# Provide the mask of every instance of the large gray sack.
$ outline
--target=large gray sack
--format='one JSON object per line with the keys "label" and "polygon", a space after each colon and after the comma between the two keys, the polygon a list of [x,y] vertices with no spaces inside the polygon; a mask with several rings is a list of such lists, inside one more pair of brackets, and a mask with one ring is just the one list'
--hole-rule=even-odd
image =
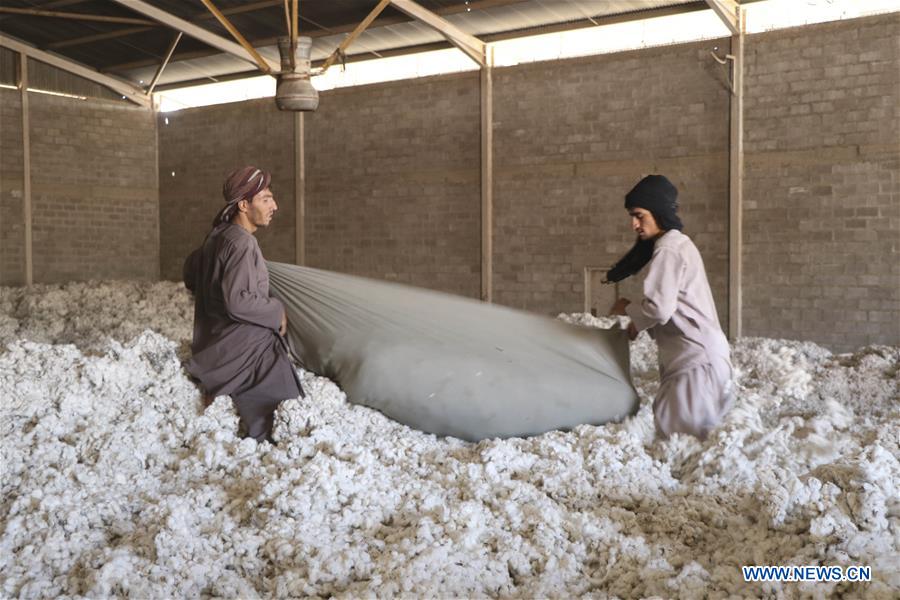
{"label": "large gray sack", "polygon": [[636,412],[639,400],[629,378],[628,340],[623,330],[601,330],[570,325],[554,319],[447,294],[305,267],[269,262],[271,293],[284,303],[289,322],[288,339],[305,368],[336,381],[352,402],[376,409],[395,420],[422,431],[474,441],[496,437],[527,436],[584,424],[601,424],[621,419]]}

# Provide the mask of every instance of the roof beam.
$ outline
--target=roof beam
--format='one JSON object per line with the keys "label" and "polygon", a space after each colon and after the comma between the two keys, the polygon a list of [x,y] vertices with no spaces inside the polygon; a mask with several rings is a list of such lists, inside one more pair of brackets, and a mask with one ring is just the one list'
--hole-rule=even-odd
{"label": "roof beam", "polygon": [[740,34],[743,30],[740,7],[735,0],[705,0],[710,7],[719,17],[730,31],[734,35]]}
{"label": "roof beam", "polygon": [[0,33],[0,45],[21,54],[95,82],[109,88],[135,103],[147,108],[151,107],[151,100],[140,88],[122,80],[104,74],[84,65],[44,51],[7,36]]}
{"label": "roof beam", "polygon": [[381,0],[378,4],[357,26],[341,43],[338,47],[327,59],[323,65],[321,73],[324,73],[358,36],[374,21],[387,5],[391,3],[391,0]]}
{"label": "roof beam", "polygon": [[291,43],[290,48],[291,49],[290,62],[293,71],[296,67],[296,51],[298,46],[299,26],[299,0],[293,0],[290,12],[291,16],[291,24],[289,30],[289,34]]}
{"label": "roof beam", "polygon": [[[242,46],[195,25],[147,3],[142,0],[112,0],[143,15],[145,15],[215,48],[221,51],[256,65],[254,58],[248,54]],[[263,57],[264,64],[268,66],[269,71],[279,71],[279,66]]]}
{"label": "roof beam", "polygon": [[[51,9],[60,8],[68,6],[85,2],[87,0],[58,0],[56,1],[47,3],[40,7],[43,9]],[[0,16],[0,20],[4,20],[11,17]]]}
{"label": "roof beam", "polygon": [[[685,14],[709,9],[703,0],[686,4],[645,10],[640,13],[646,18]],[[388,50],[381,50],[377,53],[382,57],[401,56],[416,52],[423,52],[444,49],[450,44],[444,41]],[[532,35],[576,30],[595,26],[588,19],[577,21],[532,28],[528,30]],[[191,85],[199,85],[209,81],[210,77],[204,77],[158,85],[159,90],[174,89]],[[604,25],[633,21],[635,18],[633,14],[621,14],[594,18],[597,23]],[[484,35],[485,43],[519,38],[523,35],[520,29],[516,31]],[[228,81],[253,76],[255,72],[247,70],[214,76],[216,81]],[[116,65],[106,68],[110,71],[150,66],[158,64],[152,61]],[[371,27],[408,22],[406,19],[402,20],[381,16]],[[319,30],[305,34],[314,38],[335,33],[346,33],[350,29],[342,28],[328,32]],[[349,64],[366,60],[363,56],[373,52],[369,51],[365,53],[349,55],[345,58]],[[200,58],[210,56],[210,52],[205,51],[182,55],[178,59]],[[324,60],[312,61],[312,67],[314,71],[322,67]],[[256,40],[256,46],[270,45],[275,42],[274,37],[271,41]],[[450,9],[440,9],[439,14],[449,14]],[[473,0],[469,6],[477,6],[480,2]],[[519,2],[523,0],[510,0],[510,3]],[[483,0],[487,4],[496,0]]]}
{"label": "roof beam", "polygon": [[477,38],[464,32],[446,20],[411,0],[391,0],[391,4],[396,8],[440,33],[455,46],[461,50],[482,67],[486,66],[485,51],[485,44]]}
{"label": "roof beam", "polygon": [[263,58],[243,36],[225,15],[223,15],[211,0],[200,0],[220,23],[232,36],[253,58],[263,72],[268,74],[272,71],[271,67],[267,64]]}
{"label": "roof beam", "polygon": [[[473,10],[519,4],[526,0],[472,0],[467,7],[463,5],[456,5],[436,10],[434,14],[445,15],[463,12],[467,8]],[[300,14],[299,19],[320,28],[313,31],[306,31],[302,34],[312,38],[316,38],[351,32],[356,28],[356,24],[337,26],[330,28],[325,28]],[[158,65],[158,60],[152,59],[146,59],[112,65],[105,67],[104,71],[114,71]],[[382,14],[369,28],[386,26],[410,22],[410,18],[404,15],[386,16]],[[210,51],[198,51],[185,54],[180,53],[172,62],[210,56],[216,53]],[[277,36],[252,40],[252,44],[256,47],[273,45],[277,43]],[[253,5],[248,6],[222,10],[223,14],[230,14],[234,11],[248,8]],[[647,13],[655,16],[660,9],[648,9]],[[202,17],[198,16],[196,18],[212,18],[207,12]],[[72,40],[73,44],[58,42],[61,48],[63,44],[72,45],[78,40]],[[379,51],[379,54],[390,55],[390,51]],[[669,14],[673,10],[667,9],[663,14]],[[84,41],[89,42],[95,40],[85,38]],[[691,9],[695,10],[694,5],[689,5]],[[572,24],[566,24],[570,29]],[[128,33],[137,33],[137,31],[132,31]]]}
{"label": "roof beam", "polygon": [[169,62],[179,41],[181,40],[183,33],[179,31],[173,39],[168,49],[165,57],[156,72],[153,79],[146,92],[149,96],[152,94],[162,74]]}
{"label": "roof beam", "polygon": [[61,8],[78,4],[82,4],[88,0],[56,0],[56,1],[48,3],[42,6],[42,8],[49,9],[57,8]]}
{"label": "roof beam", "polygon": [[50,43],[45,46],[49,49],[57,49],[85,44],[97,41],[101,41],[109,39],[113,39],[152,30],[152,27],[133,27],[135,28],[120,29],[115,31],[95,34]]}
{"label": "roof beam", "polygon": [[[79,37],[52,43],[47,45],[47,48],[53,49],[69,47],[97,41],[101,41],[109,39],[114,39],[152,30],[152,27],[136,27],[132,28],[120,29],[115,31]],[[278,5],[283,0],[265,0],[254,3],[220,10],[223,15],[229,15],[250,12]],[[208,20],[214,18],[212,14],[207,11],[200,13],[195,13],[191,18],[197,20]],[[159,24],[154,22],[153,25],[156,26]]]}
{"label": "roof beam", "polygon": [[154,22],[142,19],[90,14],[43,10],[37,9],[15,8],[0,7],[0,13],[31,16],[55,18],[123,24],[142,25],[155,25]]}

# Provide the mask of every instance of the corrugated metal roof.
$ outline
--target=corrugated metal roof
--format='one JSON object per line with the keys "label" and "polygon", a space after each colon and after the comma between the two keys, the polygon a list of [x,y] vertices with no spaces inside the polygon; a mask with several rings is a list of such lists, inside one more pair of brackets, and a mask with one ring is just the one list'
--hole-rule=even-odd
{"label": "corrugated metal roof", "polygon": [[[35,46],[136,83],[151,80],[176,32],[172,28],[159,24],[121,24],[22,14],[0,14],[0,31]],[[590,26],[618,16],[641,19],[648,11],[705,9],[707,5],[701,0],[417,0],[424,7],[436,13],[466,32],[487,41],[553,27]],[[324,60],[374,7],[378,0],[304,0],[300,2],[301,34],[313,37],[312,60]],[[443,46],[447,44],[440,34],[389,6],[347,50],[350,59]],[[283,0],[214,0],[215,5],[229,18],[237,29],[265,56],[278,63],[276,39],[287,32]],[[223,53],[184,35],[160,81],[160,85],[221,78],[253,69],[246,61]],[[0,8],[53,11],[150,20],[110,0],[3,0]],[[145,0],[150,4],[231,41],[231,37],[199,0]]]}

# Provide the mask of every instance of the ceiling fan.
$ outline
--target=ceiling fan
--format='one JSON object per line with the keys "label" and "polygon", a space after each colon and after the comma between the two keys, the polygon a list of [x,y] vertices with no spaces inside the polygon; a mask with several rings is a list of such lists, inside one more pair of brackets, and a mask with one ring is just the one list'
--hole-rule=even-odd
{"label": "ceiling fan", "polygon": [[275,100],[278,108],[285,111],[315,111],[319,103],[318,92],[310,82],[312,37],[299,36],[299,0],[291,0],[292,6],[288,6],[289,0],[285,0],[284,5],[289,36],[278,38],[278,46],[281,63],[281,71],[275,75],[277,80]]}

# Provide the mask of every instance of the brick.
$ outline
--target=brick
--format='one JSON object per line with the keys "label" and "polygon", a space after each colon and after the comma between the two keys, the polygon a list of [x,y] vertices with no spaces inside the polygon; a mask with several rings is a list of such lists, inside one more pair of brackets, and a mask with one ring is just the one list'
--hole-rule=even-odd
{"label": "brick", "polygon": [[[796,336],[846,351],[866,343],[900,344],[896,328],[865,329],[871,317],[898,319],[897,252],[899,177],[898,22],[887,15],[747,36],[745,83],[744,298],[746,335]],[[727,322],[728,94],[706,66],[708,42],[494,69],[494,293],[496,302],[549,314],[582,309],[582,267],[611,265],[633,242],[622,207],[623,194],[643,173],[664,172],[680,186],[685,224],[703,254],[722,322]],[[478,76],[462,74],[324,92],[319,111],[306,117],[308,257],[315,266],[477,296],[480,288],[480,220]],[[174,113],[170,127],[159,124],[163,276],[176,277],[184,254],[200,240],[219,204],[218,191],[224,171],[243,161],[267,162],[276,173],[281,210],[274,227],[259,236],[265,253],[271,259],[293,261],[292,137],[290,121],[264,100]],[[620,285],[623,296],[641,293],[634,278]]]}
{"label": "brick", "polygon": [[[897,246],[884,244],[886,239],[898,239],[898,226],[884,216],[895,207],[900,188],[896,175],[900,133],[900,122],[896,114],[900,74],[897,70],[900,21],[884,16],[753,35],[748,39],[746,98],[771,98],[770,76],[783,70],[777,63],[785,46],[796,48],[803,57],[815,55],[824,67],[815,83],[805,80],[778,99],[792,111],[779,114],[761,110],[759,102],[749,102],[745,112],[746,143],[745,206],[753,208],[744,213],[745,265],[766,265],[761,269],[745,268],[745,307],[777,298],[791,298],[800,311],[793,325],[799,336],[829,345],[833,350],[852,350],[865,343],[900,344],[899,329],[872,325],[871,319],[900,322],[900,291],[892,265],[900,263]],[[745,314],[746,335],[778,336],[778,328],[764,310]],[[874,160],[860,160],[860,149],[872,146],[891,148]],[[805,188],[800,213],[791,212],[797,196],[790,193],[792,187]],[[814,115],[806,115],[803,106],[811,101]],[[892,70],[872,67],[882,62],[895,66]],[[812,287],[821,290],[819,298],[806,292]],[[805,48],[816,48],[822,52],[805,52]],[[771,282],[783,282],[776,291]],[[808,117],[825,115],[816,122]]]}
{"label": "brick", "polygon": [[[84,101],[34,94],[29,97],[30,121],[34,278],[38,283],[93,279],[158,279],[157,205],[158,199],[155,167],[157,150],[154,116],[147,110],[94,99]],[[4,203],[3,235],[0,244],[0,283],[19,284],[24,282],[24,240],[21,234],[21,111],[17,92],[2,90],[1,104],[14,110],[0,112],[0,172],[0,202]],[[16,174],[11,181],[6,156],[14,157]],[[152,232],[149,237],[136,232]]]}

